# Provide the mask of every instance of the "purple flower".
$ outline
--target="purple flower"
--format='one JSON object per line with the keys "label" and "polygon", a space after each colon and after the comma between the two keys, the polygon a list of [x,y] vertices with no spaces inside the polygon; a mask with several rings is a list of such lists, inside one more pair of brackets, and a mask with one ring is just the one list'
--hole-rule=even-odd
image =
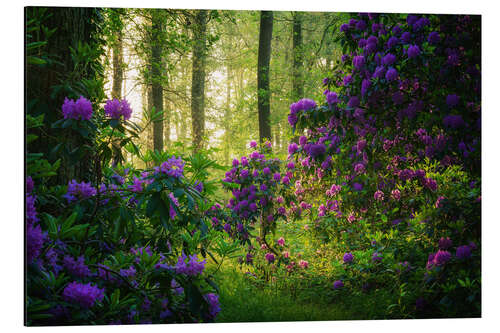
{"label": "purple flower", "polygon": [[408,44],[409,43],[411,39],[411,35],[410,32],[404,32],[401,36],[401,40],[402,40],[404,44]]}
{"label": "purple flower", "polygon": [[67,193],[63,196],[70,202],[74,201],[78,199],[84,200],[94,196],[97,194],[97,190],[88,183],[83,182],[78,184],[74,179],[69,182],[68,187]]}
{"label": "purple flower", "polygon": [[387,43],[387,48],[390,49],[395,46],[399,43],[399,39],[397,37],[393,36],[391,37],[390,37]]}
{"label": "purple flower", "polygon": [[384,77],[385,69],[385,67],[383,66],[377,66],[372,76],[374,78],[380,78]]}
{"label": "purple flower", "polygon": [[356,24],[356,29],[361,31],[365,30],[367,26],[365,21],[363,20],[359,20]]}
{"label": "purple flower", "polygon": [[265,258],[268,262],[269,263],[273,263],[275,261],[275,257],[274,254],[270,253],[266,253]]}
{"label": "purple flower", "polygon": [[401,196],[401,192],[397,189],[396,189],[391,192],[391,196],[394,200],[399,201]]}
{"label": "purple flower", "polygon": [[240,171],[240,175],[242,179],[243,178],[244,179],[248,177],[249,173],[250,172],[246,169],[244,169]]}
{"label": "purple flower", "polygon": [[467,245],[463,245],[456,248],[456,257],[459,259],[466,259],[470,257],[471,255],[471,248]]}
{"label": "purple flower", "polygon": [[437,250],[439,251],[435,254],[433,262],[436,266],[442,266],[448,262],[451,258],[451,254],[447,251],[441,250]]}
{"label": "purple flower", "polygon": [[328,92],[326,95],[326,97],[327,103],[331,105],[332,104],[338,103],[338,96],[336,92]]}
{"label": "purple flower", "polygon": [[350,253],[345,253],[343,257],[344,264],[345,263],[350,263],[352,262],[354,258],[353,254],[349,252]]}
{"label": "purple flower", "polygon": [[253,141],[250,142],[250,147],[252,148],[256,148],[257,146],[257,142],[253,140]]}
{"label": "purple flower", "polygon": [[163,173],[167,175],[172,177],[179,178],[183,176],[184,168],[185,163],[183,162],[181,158],[177,158],[173,156],[161,164],[159,170]]}
{"label": "purple flower", "polygon": [[26,179],[26,193],[29,194],[31,193],[34,187],[34,183],[31,176],[28,176]]}
{"label": "purple flower", "polygon": [[436,191],[437,189],[437,182],[434,180],[430,178],[425,178],[424,180],[424,184],[428,189],[432,191]]}
{"label": "purple flower", "polygon": [[284,176],[282,179],[282,183],[286,185],[288,185],[290,182],[290,180],[288,176]]}
{"label": "purple flower", "polygon": [[233,159],[232,164],[233,167],[237,167],[239,164],[239,160],[237,159]]}
{"label": "purple flower", "polygon": [[184,253],[178,258],[175,268],[176,273],[181,274],[185,274],[191,276],[201,275],[203,271],[205,266],[206,260],[200,261],[199,262],[196,254],[189,256],[189,259],[186,263],[186,259],[188,259]]}
{"label": "purple flower", "polygon": [[455,94],[448,94],[446,98],[446,102],[449,107],[454,107],[454,106],[458,105],[459,101],[459,96]]}
{"label": "purple flower", "polygon": [[136,274],[137,273],[135,267],[131,265],[128,269],[120,269],[119,274],[123,277],[127,278],[132,277],[134,277]]}
{"label": "purple flower", "polygon": [[437,31],[433,31],[429,33],[428,40],[429,44],[435,45],[436,44],[440,42],[440,36],[438,32]]}
{"label": "purple flower", "polygon": [[362,190],[363,190],[363,185],[359,183],[355,183],[351,186],[353,186],[354,191],[358,192]]}
{"label": "purple flower", "polygon": [[413,26],[418,20],[419,19],[418,16],[411,14],[410,13],[407,17],[407,23],[409,26]]}
{"label": "purple flower", "polygon": [[383,201],[384,199],[384,193],[382,191],[378,190],[374,193],[374,199],[378,201]]}
{"label": "purple flower", "polygon": [[273,179],[277,182],[279,182],[281,180],[281,176],[280,173],[276,173],[273,175]]}
{"label": "purple flower", "polygon": [[324,144],[312,144],[310,148],[310,154],[312,158],[318,157],[326,152],[326,148]]}
{"label": "purple flower", "polygon": [[85,265],[85,259],[83,255],[77,258],[77,260],[74,260],[73,257],[66,255],[63,259],[62,264],[65,269],[72,275],[76,277],[83,278],[90,276],[91,273],[87,265]]}
{"label": "purple flower", "polygon": [[365,166],[361,163],[359,163],[355,165],[354,168],[355,173],[359,175],[364,173],[365,171]]}
{"label": "purple flower", "polygon": [[289,145],[288,150],[289,154],[291,154],[295,153],[298,149],[298,145],[294,142],[293,142]]}
{"label": "purple flower", "polygon": [[360,102],[358,97],[356,96],[352,96],[349,100],[347,106],[351,108],[355,108],[359,106]]}
{"label": "purple flower", "polygon": [[38,216],[37,218],[37,213],[35,205],[36,198],[34,195],[28,194],[30,195],[26,195],[26,223],[29,224],[33,224],[39,221]]}
{"label": "purple flower", "polygon": [[44,235],[40,226],[35,226],[28,222],[26,232],[26,241],[27,249],[26,247],[27,259],[28,263],[32,263],[34,259],[38,258],[40,254],[43,247],[44,241]]}
{"label": "purple flower", "polygon": [[385,76],[386,80],[391,81],[395,80],[397,78],[398,74],[397,70],[393,68],[389,68]]}
{"label": "purple flower", "polygon": [[204,298],[207,302],[209,306],[208,318],[213,320],[221,310],[219,302],[219,296],[213,293],[209,293],[209,294],[204,295]]}
{"label": "purple flower", "polygon": [[311,99],[304,98],[295,103],[298,103],[299,110],[309,110],[315,108],[317,105],[315,101]]}
{"label": "purple flower", "polygon": [[194,187],[197,191],[201,193],[202,192],[204,187],[202,182],[200,181],[195,181],[194,186]]}
{"label": "purple flower", "polygon": [[390,53],[389,53],[383,57],[382,60],[382,64],[385,66],[389,66],[393,64],[396,60],[396,56]]}
{"label": "purple flower", "polygon": [[[370,54],[376,51],[377,48],[377,44],[375,43],[370,43],[368,42],[364,48],[364,51],[368,54]],[[375,36],[370,36],[373,37]]]}
{"label": "purple flower", "polygon": [[352,80],[352,75],[347,75],[343,78],[343,82],[344,86],[348,86],[351,82],[352,84],[353,78]]}
{"label": "purple flower", "polygon": [[438,241],[438,245],[439,249],[445,250],[451,247],[452,246],[452,242],[450,238],[448,237],[445,239],[444,237],[440,237],[442,238]]}
{"label": "purple flower", "polygon": [[407,50],[407,54],[410,59],[414,58],[420,55],[421,52],[418,46],[416,45],[410,45]]}
{"label": "purple flower", "polygon": [[362,57],[361,55],[359,56],[355,56],[352,61],[353,65],[356,69],[361,70],[365,63],[365,59],[363,55]]}
{"label": "purple flower", "polygon": [[340,31],[346,33],[349,29],[349,28],[348,24],[342,24],[340,27]]}
{"label": "purple flower", "polygon": [[270,175],[271,172],[269,167],[266,167],[262,170],[265,175]]}
{"label": "purple flower", "polygon": [[367,43],[368,44],[372,44],[376,45],[378,42],[378,38],[375,36],[370,36],[369,38],[368,36]]}
{"label": "purple flower", "polygon": [[132,111],[128,102],[124,99],[120,101],[118,99],[114,99],[112,100],[108,100],[105,105],[104,107],[105,113],[106,115],[113,119],[120,119],[123,115],[123,119],[126,120],[130,119],[132,112]]}
{"label": "purple flower", "polygon": [[80,98],[75,102],[74,100],[66,98],[62,107],[62,111],[64,119],[73,119],[90,120],[93,112],[92,107],[92,103],[81,95]]}
{"label": "purple flower", "polygon": [[84,284],[80,283],[75,281],[76,282],[69,283],[65,288],[62,295],[64,300],[69,302],[78,304],[85,308],[90,308],[95,305],[95,301],[102,301],[104,296],[104,290],[97,287],[91,284],[92,283]]}
{"label": "purple flower", "polygon": [[299,143],[302,147],[303,146],[307,143],[307,138],[305,136],[301,136],[299,139]]}
{"label": "purple flower", "polygon": [[340,288],[344,287],[344,285],[342,281],[340,280],[336,280],[333,284],[333,288],[337,290],[338,289],[342,289]]}

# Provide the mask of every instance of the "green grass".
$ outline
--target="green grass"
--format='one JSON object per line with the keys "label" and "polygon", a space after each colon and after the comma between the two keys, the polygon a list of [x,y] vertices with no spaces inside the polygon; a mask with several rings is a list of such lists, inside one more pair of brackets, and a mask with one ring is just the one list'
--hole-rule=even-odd
{"label": "green grass", "polygon": [[325,301],[325,297],[302,299],[295,299],[288,293],[269,286],[258,286],[250,282],[241,272],[234,268],[226,265],[215,277],[220,289],[220,295],[221,311],[217,317],[216,322],[262,322],[285,321],[313,321],[346,320],[378,319],[385,318],[389,298],[383,294],[374,295],[352,296],[345,297],[344,302],[338,299]]}

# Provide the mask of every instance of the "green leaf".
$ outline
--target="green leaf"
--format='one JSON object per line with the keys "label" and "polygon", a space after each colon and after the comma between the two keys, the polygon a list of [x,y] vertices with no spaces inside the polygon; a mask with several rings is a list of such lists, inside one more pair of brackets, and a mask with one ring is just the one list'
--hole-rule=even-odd
{"label": "green leaf", "polygon": [[61,227],[61,230],[64,230],[70,228],[75,221],[78,215],[78,213],[76,212],[74,212],[64,221]]}

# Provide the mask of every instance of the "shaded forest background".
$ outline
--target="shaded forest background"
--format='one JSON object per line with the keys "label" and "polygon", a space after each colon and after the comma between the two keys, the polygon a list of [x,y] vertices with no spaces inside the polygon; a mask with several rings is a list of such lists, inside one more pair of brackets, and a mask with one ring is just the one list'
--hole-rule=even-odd
{"label": "shaded forest background", "polygon": [[[47,40],[44,50],[56,61],[42,73],[27,72],[32,77],[27,88],[28,94],[51,97],[46,101],[63,99],[64,86],[73,87],[71,83],[82,79],[95,87],[85,87],[85,91],[102,91],[109,97],[128,100],[133,109],[132,120],[147,128],[136,144],[146,158],[142,160],[132,160],[132,146],[122,147],[125,161],[140,167],[147,163],[147,150],[187,152],[191,148],[209,150],[220,164],[227,165],[232,159],[243,154],[250,140],[270,139],[276,154],[285,154],[291,135],[286,116],[290,104],[305,96],[316,97],[322,93],[316,87],[325,75],[334,71],[342,53],[333,40],[344,14],[333,13],[234,11],[207,10],[133,9],[50,8],[45,12],[49,18],[44,24],[47,31],[40,30],[34,39]],[[271,40],[268,59],[260,58],[259,50],[260,36]],[[150,122],[151,112],[163,111],[163,116]],[[58,85],[62,88],[43,93],[43,87]],[[268,90],[258,78],[259,68],[264,70],[259,76],[268,82]],[[72,77],[61,77],[59,73],[70,73]],[[259,103],[262,110],[259,124]],[[57,114],[56,106],[48,105]],[[51,34],[52,28],[57,28],[57,33]],[[27,10],[36,11],[41,9],[32,8]]]}

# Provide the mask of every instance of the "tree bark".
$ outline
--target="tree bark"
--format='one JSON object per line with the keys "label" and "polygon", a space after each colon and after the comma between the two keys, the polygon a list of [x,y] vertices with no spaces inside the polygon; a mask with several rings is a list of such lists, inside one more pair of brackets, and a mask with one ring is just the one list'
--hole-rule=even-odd
{"label": "tree bark", "polygon": [[258,68],[257,72],[258,94],[258,106],[259,138],[261,143],[268,139],[271,140],[270,111],[270,101],[269,78],[269,68],[271,53],[271,45],[273,25],[273,11],[261,11],[260,16],[259,48],[258,53]]}
{"label": "tree bark", "polygon": [[[36,101],[31,109],[32,115],[36,116],[43,113],[46,127],[61,118],[61,107],[65,98],[70,94],[68,89],[60,89],[55,92],[54,87],[65,81],[64,87],[77,85],[84,79],[93,80],[98,74],[91,68],[84,72],[75,71],[75,64],[71,55],[70,47],[76,50],[79,44],[97,45],[98,41],[94,38],[98,31],[100,17],[99,9],[93,8],[71,7],[50,7],[46,10],[52,15],[43,23],[49,30],[56,29],[55,33],[48,38],[41,32],[37,41],[47,41],[42,52],[54,61],[43,66],[26,64],[25,95],[27,101]],[[57,176],[49,181],[56,183],[66,183],[72,179],[90,181],[94,175],[92,171],[94,157],[87,153],[75,162],[63,155]],[[51,132],[50,127],[43,129],[37,129],[33,132],[40,137],[26,148],[28,152],[42,152],[51,162],[55,162],[50,153],[51,149],[57,144],[62,142],[44,134]],[[54,136],[65,135],[64,139],[69,151],[82,146],[88,142],[70,133],[58,133]],[[26,21],[39,14],[39,8],[26,6],[25,13]]]}
{"label": "tree bark", "polygon": [[231,103],[231,87],[232,75],[231,71],[232,71],[230,64],[228,63],[226,67],[227,72],[226,85],[226,104],[224,114],[224,130],[225,132],[224,137],[225,139],[223,143],[224,150],[224,157],[225,163],[229,164],[230,152],[230,148],[231,128],[230,124],[231,120],[230,101]]}
{"label": "tree bark", "polygon": [[204,99],[205,79],[206,53],[206,34],[207,14],[207,10],[200,10],[196,12],[193,28],[193,48],[192,77],[191,100],[192,133],[193,146],[196,152],[203,147],[203,142],[205,127]]}
{"label": "tree bark", "polygon": [[117,39],[114,44],[112,49],[113,53],[113,75],[112,94],[112,98],[121,99],[122,97],[123,73],[123,45],[122,41],[123,35],[122,29],[117,32]]}
{"label": "tree bark", "polygon": [[[123,69],[123,49],[122,38],[123,33],[121,29],[116,32],[116,41],[114,41],[112,49],[113,57],[112,56],[113,64],[113,77],[111,97],[114,99],[122,100]],[[113,141],[112,145],[113,155],[113,165],[116,165],[122,161],[122,157],[125,162],[125,150],[120,147],[116,141]]]}
{"label": "tree bark", "polygon": [[304,97],[303,67],[303,60],[304,56],[303,51],[303,44],[302,27],[303,13],[299,12],[295,12],[293,15],[293,28],[292,49],[293,53],[292,88],[292,102],[295,102]]}
{"label": "tree bark", "polygon": [[171,104],[168,99],[166,94],[164,94],[164,106],[165,110],[164,117],[164,129],[165,145],[167,149],[170,145],[171,139],[170,141],[171,131]]}
{"label": "tree bark", "polygon": [[[160,35],[162,31],[162,21],[158,10],[152,10],[152,20],[151,57],[151,83],[152,103],[155,109],[155,112],[163,111],[163,93],[161,69],[162,63],[161,52],[162,48]],[[162,117],[153,123],[153,149],[160,152],[163,151],[163,120]]]}

